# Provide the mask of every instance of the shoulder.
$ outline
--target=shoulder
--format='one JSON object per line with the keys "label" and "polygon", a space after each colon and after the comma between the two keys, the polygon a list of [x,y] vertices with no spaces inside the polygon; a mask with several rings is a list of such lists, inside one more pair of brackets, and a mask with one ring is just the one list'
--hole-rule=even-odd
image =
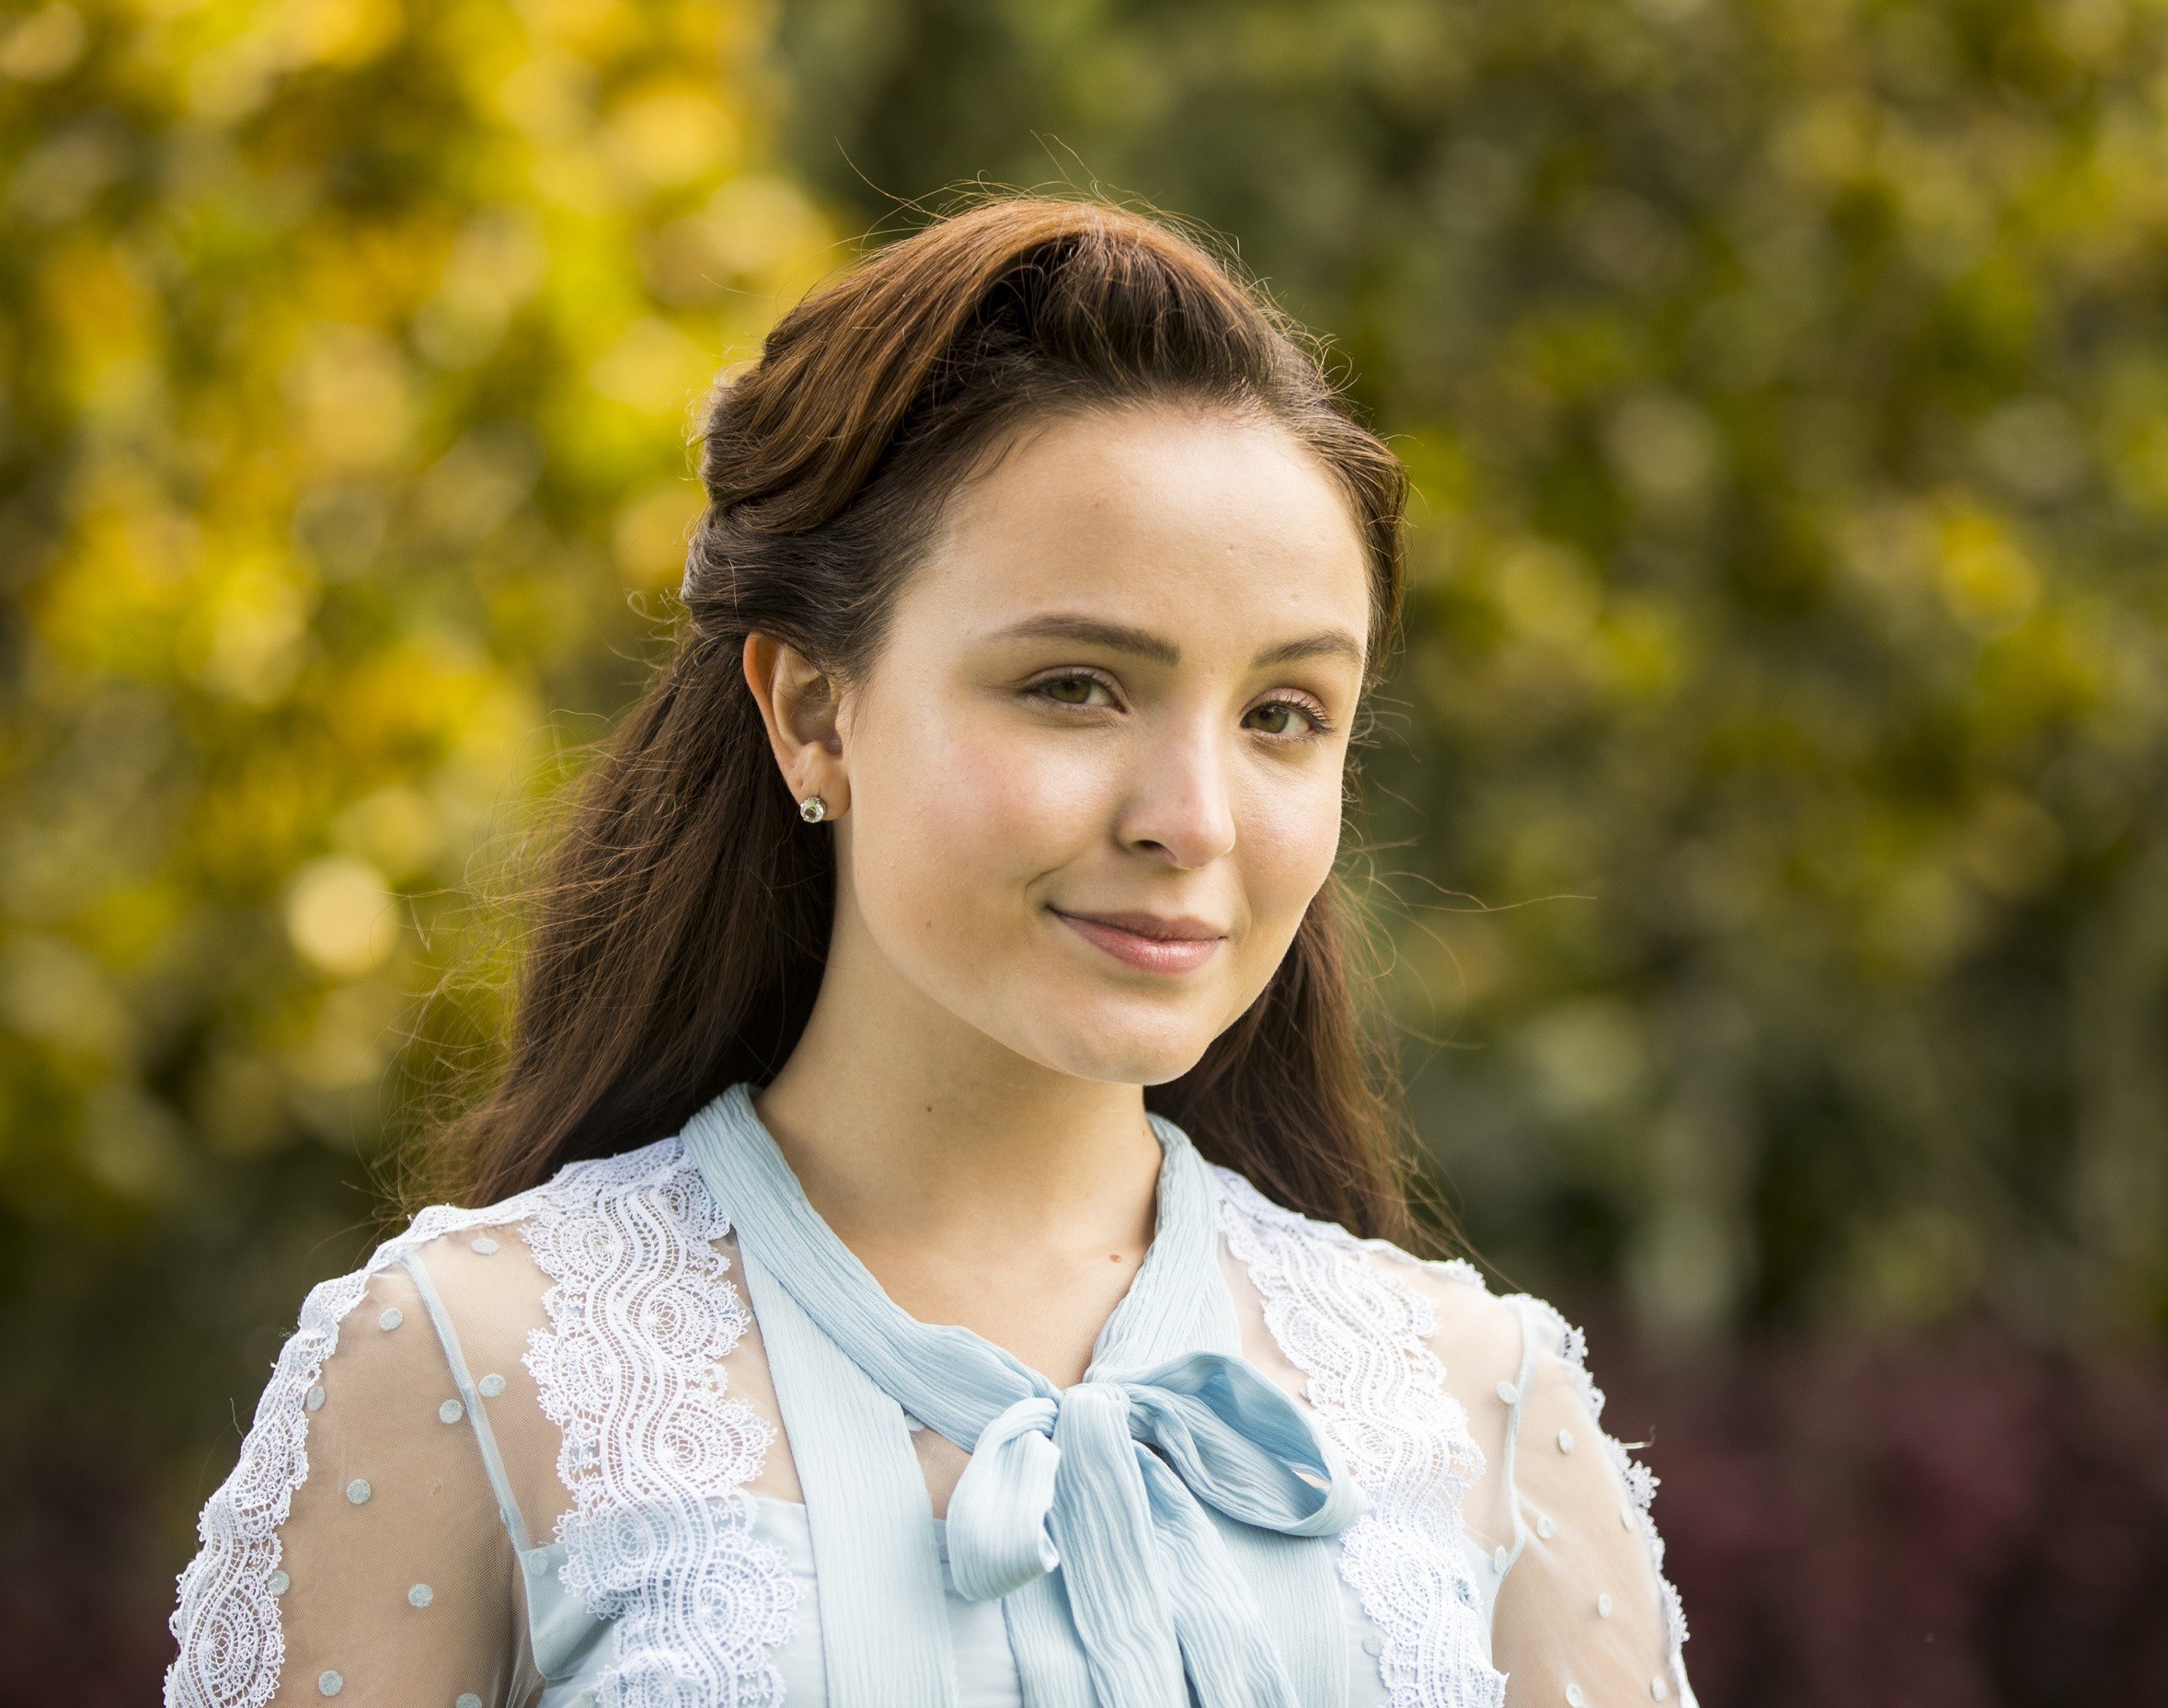
{"label": "shoulder", "polygon": [[699,1175],[681,1140],[672,1136],[622,1153],[566,1163],[545,1182],[483,1207],[433,1205],[422,1209],[378,1254],[483,1228],[514,1230],[523,1234],[570,1215],[609,1210],[642,1199],[673,1221],[700,1222],[708,1219],[712,1209],[699,1185]]}
{"label": "shoulder", "polygon": [[483,1207],[432,1205],[420,1210],[372,1255],[361,1278],[400,1274],[435,1296],[426,1303],[466,1329],[532,1324],[546,1294],[574,1301],[608,1277],[649,1266],[673,1274],[720,1267],[711,1244],[728,1232],[728,1222],[706,1192],[682,1142],[673,1137],[612,1156],[571,1162],[539,1185]]}
{"label": "shoulder", "polygon": [[659,1239],[681,1234],[707,1240],[728,1231],[681,1141],[673,1136],[623,1153],[564,1164],[548,1180],[484,1207],[435,1204],[421,1209],[373,1254],[369,1266],[377,1269],[419,1255],[430,1262],[464,1247],[486,1255],[512,1240],[538,1250],[556,1242],[590,1240],[598,1223],[612,1229],[638,1223]]}
{"label": "shoulder", "polygon": [[392,1332],[411,1320],[422,1324],[438,1305],[462,1320],[525,1313],[548,1283],[609,1260],[595,1241],[622,1254],[628,1236],[659,1247],[673,1239],[709,1241],[727,1232],[678,1141],[670,1139],[620,1155],[567,1164],[546,1182],[488,1206],[429,1205],[381,1243],[357,1269],[320,1281],[308,1292],[265,1396],[267,1404],[307,1393],[333,1352],[360,1355],[344,1358],[351,1381],[362,1379],[362,1367],[392,1376],[403,1361],[392,1349],[414,1344]]}
{"label": "shoulder", "polygon": [[1623,1482],[1637,1507],[1645,1510],[1655,1487],[1653,1476],[1600,1430],[1604,1396],[1589,1374],[1586,1336],[1548,1302],[1527,1293],[1494,1294],[1477,1267],[1463,1259],[1423,1259],[1385,1240],[1359,1238],[1339,1225],[1310,1218],[1274,1202],[1234,1171],[1214,1166],[1222,1201],[1222,1222],[1233,1255],[1246,1266],[1269,1308],[1275,1289],[1318,1322],[1333,1319],[1370,1338],[1418,1335],[1440,1361],[1451,1389],[1473,1415],[1499,1405],[1506,1428],[1587,1447],[1576,1469],[1600,1462]]}
{"label": "shoulder", "polygon": [[251,1496],[259,1530],[282,1522],[291,1491],[307,1475],[309,1434],[332,1427],[327,1405],[337,1389],[337,1416],[350,1423],[403,1412],[415,1388],[442,1386],[445,1357],[431,1321],[493,1347],[517,1347],[545,1317],[545,1306],[561,1290],[577,1305],[599,1277],[636,1267],[641,1256],[676,1258],[674,1273],[703,1275],[722,1266],[708,1243],[727,1230],[674,1138],[616,1156],[568,1164],[542,1185],[487,1207],[430,1206],[377,1246],[360,1267],[320,1282],[309,1291],[262,1393],[235,1479]]}
{"label": "shoulder", "polygon": [[1463,1259],[1424,1259],[1386,1240],[1359,1238],[1336,1223],[1313,1219],[1278,1204],[1235,1171],[1217,1166],[1212,1171],[1222,1197],[1222,1224],[1233,1254],[1267,1284],[1275,1274],[1292,1283],[1300,1277],[1313,1292],[1337,1291],[1379,1329],[1399,1328],[1421,1336],[1453,1368],[1495,1371],[1500,1381],[1511,1375],[1520,1361],[1527,1331],[1522,1300],[1493,1295],[1477,1267]]}

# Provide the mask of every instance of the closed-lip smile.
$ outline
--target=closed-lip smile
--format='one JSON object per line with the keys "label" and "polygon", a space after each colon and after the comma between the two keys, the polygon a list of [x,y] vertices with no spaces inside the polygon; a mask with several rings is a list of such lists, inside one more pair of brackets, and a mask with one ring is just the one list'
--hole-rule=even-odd
{"label": "closed-lip smile", "polygon": [[1137,970],[1171,975],[1191,972],[1209,961],[1227,937],[1224,930],[1192,916],[1169,917],[1140,912],[1080,913],[1050,907],[1055,917],[1108,956]]}

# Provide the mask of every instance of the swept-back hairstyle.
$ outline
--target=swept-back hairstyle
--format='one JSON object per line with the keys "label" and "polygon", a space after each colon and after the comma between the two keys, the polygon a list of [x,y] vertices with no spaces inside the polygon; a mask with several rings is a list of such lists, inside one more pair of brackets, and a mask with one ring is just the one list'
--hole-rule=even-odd
{"label": "swept-back hairstyle", "polygon": [[[589,774],[540,899],[517,995],[510,1061],[492,1092],[448,1133],[478,1202],[543,1181],[567,1161],[622,1152],[667,1134],[732,1082],[772,1078],[800,1037],[822,977],[836,888],[832,832],[805,826],[776,767],[740,660],[750,632],[783,639],[846,684],[865,677],[896,601],[953,491],[1007,434],[1033,417],[1151,403],[1209,407],[1276,423],[1307,448],[1343,492],[1371,562],[1373,672],[1399,619],[1405,473],[1391,451],[1347,415],[1313,353],[1267,302],[1186,236],[1153,220],[1101,204],[1017,198],[984,202],[933,224],[811,294],[775,326],[757,363],[720,384],[706,409],[701,471],[708,499],[689,550],[676,649]],[[1402,1232],[1408,1214],[1394,1126],[1350,991],[1342,898],[1336,881],[1317,897],[1267,991],[1187,1074],[1147,1095],[1200,1146],[1287,1205],[1371,1235]]]}

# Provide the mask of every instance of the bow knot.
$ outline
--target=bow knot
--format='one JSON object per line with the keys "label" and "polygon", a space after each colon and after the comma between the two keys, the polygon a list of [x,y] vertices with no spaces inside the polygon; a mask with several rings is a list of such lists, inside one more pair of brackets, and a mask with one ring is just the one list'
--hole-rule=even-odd
{"label": "bow knot", "polygon": [[1219,1565],[1222,1546],[1204,1510],[1293,1537],[1334,1535],[1356,1517],[1359,1497],[1328,1446],[1288,1396],[1241,1359],[1200,1351],[1130,1378],[1082,1381],[1053,1398],[1035,1395],[1011,1404],[983,1429],[949,1503],[947,1527],[950,1571],[958,1593],[969,1600],[997,1599],[1062,1565],[1081,1629],[1102,1619],[1126,1624],[1165,1607],[1156,1595],[1102,1598],[1095,1588],[1194,1581],[1199,1553]]}
{"label": "bow knot", "polygon": [[1005,1596],[1060,1564],[1048,1528],[1061,1454],[1052,1439],[1061,1403],[1034,1396],[1012,1404],[985,1427],[950,1498],[946,1523],[951,1573],[957,1592],[967,1600],[984,1601]]}

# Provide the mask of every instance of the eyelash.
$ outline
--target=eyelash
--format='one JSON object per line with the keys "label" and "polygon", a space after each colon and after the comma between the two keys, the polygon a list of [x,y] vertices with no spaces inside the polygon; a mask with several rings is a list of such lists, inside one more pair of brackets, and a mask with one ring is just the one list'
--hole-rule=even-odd
{"label": "eyelash", "polygon": [[1118,697],[1118,687],[1113,681],[1096,671],[1072,668],[1046,674],[1027,683],[1024,690],[1026,694],[1068,710],[1095,709],[1086,705],[1054,699],[1049,690],[1059,684],[1086,682],[1104,689],[1110,695]]}
{"label": "eyelash", "polygon": [[1302,715],[1311,726],[1304,736],[1274,736],[1268,739],[1285,741],[1315,739],[1331,733],[1333,727],[1321,706],[1304,697],[1284,694],[1262,702],[1250,708],[1250,713],[1284,706]]}
{"label": "eyelash", "polygon": [[[1324,708],[1307,696],[1283,692],[1249,707],[1244,716],[1281,706],[1300,714],[1309,724],[1307,731],[1295,735],[1267,735],[1266,739],[1287,744],[1320,738],[1332,732],[1334,728]],[[1060,683],[1089,682],[1118,697],[1118,684],[1096,671],[1070,669],[1038,678],[1025,685],[1025,694],[1067,710],[1102,709],[1053,699],[1048,690]]]}

